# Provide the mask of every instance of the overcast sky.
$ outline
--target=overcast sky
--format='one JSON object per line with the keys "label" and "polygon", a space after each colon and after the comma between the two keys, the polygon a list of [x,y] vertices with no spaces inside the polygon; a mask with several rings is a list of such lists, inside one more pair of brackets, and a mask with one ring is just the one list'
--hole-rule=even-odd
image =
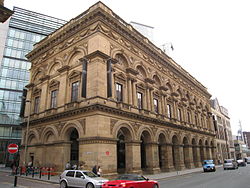
{"label": "overcast sky", "polygon": [[[103,2],[128,23],[131,21],[137,22],[154,27],[154,42],[158,46],[171,42],[174,46],[174,50],[171,54],[172,58],[187,71],[205,86],[214,98],[217,97],[221,105],[228,109],[232,127],[233,133],[237,132],[240,119],[244,131],[250,131],[250,120],[249,116],[250,98],[249,69],[250,55],[249,51],[250,39],[250,21],[249,0],[156,0],[152,1],[142,0],[103,0]],[[11,9],[15,6],[66,20],[69,20],[81,13],[97,2],[97,0],[73,0],[69,1],[57,0],[45,0],[41,1],[33,0],[5,0],[5,6]]]}

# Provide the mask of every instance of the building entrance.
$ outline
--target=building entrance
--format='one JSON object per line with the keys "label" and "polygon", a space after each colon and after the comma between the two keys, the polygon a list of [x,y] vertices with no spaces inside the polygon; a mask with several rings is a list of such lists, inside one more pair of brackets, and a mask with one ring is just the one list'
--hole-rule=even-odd
{"label": "building entrance", "polygon": [[70,135],[71,147],[70,157],[70,161],[73,163],[76,163],[77,164],[79,160],[79,143],[78,139],[79,137],[78,133],[76,129],[73,129]]}

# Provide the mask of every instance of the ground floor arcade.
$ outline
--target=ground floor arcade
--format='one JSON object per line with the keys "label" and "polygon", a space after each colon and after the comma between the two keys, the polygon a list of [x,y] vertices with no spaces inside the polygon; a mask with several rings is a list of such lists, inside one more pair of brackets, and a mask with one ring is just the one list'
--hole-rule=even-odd
{"label": "ground floor arcade", "polygon": [[[31,126],[28,137],[27,161],[32,160],[34,166],[53,166],[59,171],[63,170],[67,162],[77,163],[82,162],[86,169],[90,169],[96,164],[101,166],[104,173],[108,174],[125,173],[155,173],[169,171],[181,170],[187,168],[191,168],[200,167],[204,159],[215,159],[215,155],[214,136],[207,134],[202,134],[194,131],[182,130],[177,128],[149,123],[124,120],[103,115],[92,116],[81,119],[64,121],[45,125]],[[22,152],[22,164],[24,161],[24,152]]]}

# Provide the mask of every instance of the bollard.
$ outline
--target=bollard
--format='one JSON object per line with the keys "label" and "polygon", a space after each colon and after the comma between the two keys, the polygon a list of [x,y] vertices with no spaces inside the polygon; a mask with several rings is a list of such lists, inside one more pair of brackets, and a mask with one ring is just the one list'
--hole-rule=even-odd
{"label": "bollard", "polygon": [[50,180],[50,168],[48,168],[48,180]]}
{"label": "bollard", "polygon": [[42,173],[42,168],[40,168],[39,178],[41,179]]}
{"label": "bollard", "polygon": [[17,185],[17,175],[15,175],[14,182],[14,187],[18,186]]}
{"label": "bollard", "polygon": [[32,178],[34,178],[34,168],[32,168]]}

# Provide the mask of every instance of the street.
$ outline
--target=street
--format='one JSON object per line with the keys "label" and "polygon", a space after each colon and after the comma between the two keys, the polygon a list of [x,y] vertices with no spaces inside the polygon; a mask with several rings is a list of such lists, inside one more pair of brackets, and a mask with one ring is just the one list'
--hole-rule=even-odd
{"label": "street", "polygon": [[[206,188],[210,187],[219,188],[250,188],[249,178],[250,176],[250,165],[247,165],[247,167],[239,167],[239,169],[233,170],[223,170],[223,168],[217,168],[216,172],[205,172],[207,173],[199,172],[180,176],[170,177],[163,179],[159,180],[160,188]],[[17,188],[59,188],[59,184],[56,184],[40,181],[33,179],[29,179],[18,177]],[[4,172],[0,172],[0,188],[7,188],[14,187],[14,176],[10,176],[9,173]]]}
{"label": "street", "polygon": [[173,177],[162,180],[159,181],[160,185],[161,188],[212,188],[210,187],[217,188],[250,188],[250,180],[249,182],[250,174],[250,165],[247,165],[247,167],[239,167],[239,169],[233,170],[223,170],[223,168],[217,168],[216,172],[197,173],[189,174],[182,176]]}
{"label": "street", "polygon": [[[59,186],[59,184],[48,183],[46,182],[40,181],[33,179],[29,179],[18,177],[17,184],[17,188],[58,188]],[[0,173],[0,188],[13,188],[14,186],[14,176],[10,176],[9,174],[11,173],[1,172]]]}

